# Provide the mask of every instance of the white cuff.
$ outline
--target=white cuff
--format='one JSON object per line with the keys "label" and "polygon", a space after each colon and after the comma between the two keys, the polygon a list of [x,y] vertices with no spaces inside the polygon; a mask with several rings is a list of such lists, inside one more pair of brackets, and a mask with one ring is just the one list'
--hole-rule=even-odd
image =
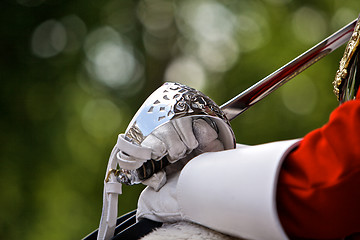
{"label": "white cuff", "polygon": [[236,149],[213,153],[205,153],[193,159],[184,167],[179,178],[177,188],[177,196],[181,213],[184,219],[195,222],[223,233],[248,239],[287,239],[278,217],[276,206],[276,194],[277,180],[281,164],[287,153],[294,149],[300,140],[290,140],[254,146],[237,145]]}

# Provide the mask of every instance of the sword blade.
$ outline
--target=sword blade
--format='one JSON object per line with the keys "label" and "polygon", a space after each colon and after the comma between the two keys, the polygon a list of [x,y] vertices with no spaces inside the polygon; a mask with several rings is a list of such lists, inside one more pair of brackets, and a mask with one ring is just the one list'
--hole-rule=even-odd
{"label": "sword blade", "polygon": [[220,107],[230,121],[253,105],[261,100],[307,68],[345,43],[349,41],[356,23],[357,19],[356,19],[313,47],[274,72],[225,103]]}

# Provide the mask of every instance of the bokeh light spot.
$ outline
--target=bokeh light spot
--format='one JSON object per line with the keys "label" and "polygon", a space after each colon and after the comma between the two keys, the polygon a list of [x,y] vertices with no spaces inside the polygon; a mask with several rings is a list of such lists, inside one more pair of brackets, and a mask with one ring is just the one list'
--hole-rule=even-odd
{"label": "bokeh light spot", "polygon": [[165,74],[165,81],[176,82],[181,83],[192,87],[196,89],[200,90],[205,86],[206,78],[204,70],[200,63],[199,63],[193,58],[184,56],[177,59],[171,63],[167,70]]}
{"label": "bokeh light spot", "polygon": [[32,50],[35,55],[42,58],[47,58],[52,57],[60,53],[64,49],[66,45],[67,39],[66,31],[64,27],[60,22],[53,20],[47,20],[38,26],[33,33],[31,43]]}
{"label": "bokeh light spot", "polygon": [[120,112],[117,106],[110,101],[105,99],[99,99],[97,100],[92,100],[87,103],[84,108],[82,114],[82,123],[85,130],[91,135],[97,138],[102,138],[107,137],[113,134],[117,131],[121,123],[122,119]]}
{"label": "bokeh light spot", "polygon": [[102,3],[103,7],[101,9],[101,22],[114,28],[120,32],[124,32],[135,31],[137,23],[136,18],[136,13],[135,9],[137,2],[135,1],[127,1],[109,0]]}
{"label": "bokeh light spot", "polygon": [[238,58],[239,50],[237,43],[233,39],[229,38],[228,41],[220,43],[216,42],[203,42],[199,47],[197,52],[199,57],[204,65],[209,71],[220,72],[224,72],[232,67],[235,63]]}
{"label": "bokeh light spot", "polygon": [[284,105],[292,112],[299,115],[303,115],[311,113],[314,109],[317,101],[317,94],[316,87],[310,78],[306,77],[306,75],[302,74],[297,77],[296,81],[292,81],[287,83],[287,85],[282,88],[281,94]]}
{"label": "bokeh light spot", "polygon": [[323,16],[319,12],[312,8],[308,7],[302,7],[294,13],[292,24],[294,33],[297,38],[301,41],[307,44],[310,44],[318,41],[325,37],[327,24]]}
{"label": "bokeh light spot", "polygon": [[215,41],[220,41],[224,38],[228,38],[230,36],[234,33],[235,27],[236,19],[233,13],[226,8],[221,4],[215,1],[203,1],[200,0],[196,1],[189,1],[183,2],[180,8],[180,15],[182,19],[191,30],[195,37],[200,40]]}
{"label": "bokeh light spot", "polygon": [[[240,13],[236,13],[220,2],[212,1],[197,0],[195,1],[184,1],[179,4],[177,19],[177,25],[185,38],[178,42],[185,53],[189,55],[193,55],[200,59],[205,68],[210,72],[224,72],[230,69],[235,64],[239,57],[241,52],[249,52],[262,46],[266,40],[265,36],[268,32],[266,20],[260,14],[256,14],[252,11],[245,11]],[[255,5],[260,8],[262,5]]]}
{"label": "bokeh light spot", "polygon": [[93,32],[87,37],[85,45],[85,50],[87,58],[86,65],[85,65],[89,74],[95,79],[112,88],[118,88],[123,86],[136,79],[134,77],[141,69],[134,55],[132,46],[127,42],[113,29],[109,27],[103,27]]}
{"label": "bokeh light spot", "polygon": [[67,35],[67,43],[65,47],[64,51],[68,52],[72,52],[76,51],[82,46],[84,38],[85,38],[87,30],[86,26],[82,19],[76,15],[71,15],[64,17],[61,21],[65,28]]}
{"label": "bokeh light spot", "polygon": [[143,25],[144,26],[143,39],[145,49],[148,54],[158,59],[164,59],[169,58],[173,49],[176,39],[177,35],[177,31],[175,27],[174,20],[174,5],[171,1],[157,0],[143,0],[138,4],[137,11],[137,16]]}
{"label": "bokeh light spot", "polygon": [[147,30],[153,34],[160,32],[168,28],[172,24],[173,20],[173,5],[171,2],[162,0],[142,0],[139,4],[137,10],[138,16],[144,26]]}
{"label": "bokeh light spot", "polygon": [[351,21],[357,18],[359,13],[355,9],[347,7],[342,7],[337,9],[331,20],[331,24],[334,29],[338,29],[349,23]]}
{"label": "bokeh light spot", "polygon": [[238,55],[238,50],[237,43],[234,37],[235,33],[235,28],[236,18],[232,12],[223,5],[215,1],[205,1],[199,0],[197,1],[186,1],[181,4],[179,8],[179,18],[178,23],[179,27],[182,31],[189,39],[185,44],[185,51],[190,55],[194,55],[201,60],[202,64],[210,71],[217,72],[223,72],[229,69],[236,62]]}
{"label": "bokeh light spot", "polygon": [[265,28],[268,26],[261,27],[260,25],[261,21],[262,23],[266,22],[260,15],[248,16],[245,13],[243,14],[238,15],[237,24],[238,39],[241,53],[242,52],[248,52],[256,49],[262,46],[265,42],[266,36],[265,38],[265,33],[267,33],[267,29]]}

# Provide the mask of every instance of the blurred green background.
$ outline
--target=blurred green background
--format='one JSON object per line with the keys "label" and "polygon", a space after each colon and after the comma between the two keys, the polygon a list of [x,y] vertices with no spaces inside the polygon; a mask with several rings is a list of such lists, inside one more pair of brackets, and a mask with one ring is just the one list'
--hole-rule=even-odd
{"label": "blurred green background", "polygon": [[[96,1],[74,0],[2,0],[0,4],[0,77],[1,81],[0,108],[1,112],[0,125],[0,190],[0,239],[80,239],[98,227],[101,212],[103,179],[109,154],[117,138],[117,134],[124,132],[134,113],[146,98],[165,81],[181,82],[204,92],[220,105],[292,59],[357,17],[360,10],[360,2],[356,0],[332,1],[288,0],[186,0],[182,1],[160,0],[112,0]],[[256,144],[285,139],[302,137],[309,131],[322,125],[327,121],[329,114],[337,105],[331,86],[344,46],[295,78],[232,122],[238,143]],[[136,208],[136,199],[143,186],[124,187],[124,193],[119,199],[119,215]]]}

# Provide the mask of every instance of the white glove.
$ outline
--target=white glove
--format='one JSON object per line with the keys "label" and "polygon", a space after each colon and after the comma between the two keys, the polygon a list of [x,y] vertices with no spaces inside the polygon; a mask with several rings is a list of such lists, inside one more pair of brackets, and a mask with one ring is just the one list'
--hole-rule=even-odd
{"label": "white glove", "polygon": [[166,183],[160,190],[156,191],[152,188],[148,186],[144,189],[139,198],[138,202],[137,215],[137,219],[145,218],[160,222],[175,222],[183,220],[180,211],[177,198],[177,184],[179,177],[180,171],[169,176]]}
{"label": "white glove", "polygon": [[[201,118],[195,119],[187,117],[172,120],[156,129],[148,136],[144,140],[141,144],[142,147],[151,148],[151,158],[154,160],[161,160],[165,155],[170,163],[178,163],[169,165],[165,170],[162,170],[143,182],[143,184],[148,185],[157,191],[166,183],[166,176],[178,171],[184,166],[189,159],[204,152],[217,151],[224,150],[224,147],[222,143],[218,138],[218,133],[207,121]],[[122,168],[121,158],[119,164]],[[181,159],[182,161],[176,162]]]}
{"label": "white glove", "polygon": [[276,189],[279,172],[282,163],[285,158],[298,144],[299,140],[282,141],[253,146],[237,145],[236,149],[212,153],[206,153],[191,160],[181,171],[169,176],[166,184],[157,192],[148,186],[141,194],[138,201],[137,219],[145,218],[160,222],[169,223],[180,221],[191,221],[222,233],[249,239],[287,239],[278,217],[276,206]]}
{"label": "white glove", "polygon": [[[193,157],[204,152],[211,152],[224,150],[224,146],[218,138],[217,132],[203,119],[197,119],[190,123],[191,119],[187,118],[185,123],[182,118],[169,122],[170,124],[162,127],[154,131],[149,141],[144,141],[144,145],[152,148],[154,153],[153,159],[160,159],[166,153],[165,148],[169,154],[169,161],[175,161],[184,157],[194,149],[195,154],[190,155]],[[166,170],[156,174],[152,177],[144,182],[148,187],[142,193],[139,199],[138,205],[137,218],[146,218],[163,222],[174,222],[182,220],[176,196],[176,187],[180,171],[184,164],[181,160],[179,162],[168,166]],[[157,187],[160,182],[159,175],[168,176],[165,186]],[[183,160],[188,161],[188,157]],[[154,201],[154,199],[160,200],[162,201]]]}

